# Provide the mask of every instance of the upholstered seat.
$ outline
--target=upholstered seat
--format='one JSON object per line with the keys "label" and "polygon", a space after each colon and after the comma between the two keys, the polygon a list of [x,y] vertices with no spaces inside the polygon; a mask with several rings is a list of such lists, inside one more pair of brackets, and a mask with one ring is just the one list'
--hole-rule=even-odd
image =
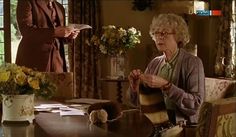
{"label": "upholstered seat", "polygon": [[72,99],[74,97],[73,88],[73,73],[71,72],[56,73],[52,72],[48,73],[47,71],[46,75],[50,78],[49,79],[54,82],[57,87],[56,94],[55,92],[54,98],[59,99]]}
{"label": "upholstered seat", "polygon": [[225,79],[215,78],[205,78],[205,101],[211,101],[223,98],[231,97],[236,95],[236,80]]}

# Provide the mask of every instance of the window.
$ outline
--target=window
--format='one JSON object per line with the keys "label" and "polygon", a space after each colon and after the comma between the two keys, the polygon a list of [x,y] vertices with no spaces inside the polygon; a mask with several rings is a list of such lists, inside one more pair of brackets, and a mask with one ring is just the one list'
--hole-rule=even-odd
{"label": "window", "polygon": [[[19,0],[10,0],[10,3],[3,1],[5,0],[0,0],[0,64],[6,61],[14,63],[15,61],[17,49],[21,38],[20,32],[17,26],[16,15],[16,11],[17,1]],[[68,0],[56,0],[59,2],[64,6],[66,13],[66,23],[68,23]],[[5,13],[9,13],[8,10],[10,11],[10,14],[3,14]],[[5,19],[7,23],[4,24],[4,19]],[[7,56],[8,60],[5,59]],[[9,43],[11,44],[7,44],[7,42]],[[6,32],[5,34],[3,33]]]}
{"label": "window", "polygon": [[65,9],[65,12],[66,16],[65,14],[66,18],[66,24],[68,24],[68,0],[57,0],[58,2],[62,4]]}
{"label": "window", "polygon": [[5,55],[4,44],[4,8],[3,4],[4,6],[4,1],[2,0],[0,0],[0,64],[2,64],[4,62],[5,58],[4,53]]}
{"label": "window", "polygon": [[11,18],[11,25],[10,23],[11,29],[11,35],[10,33],[11,37],[11,62],[13,63],[15,62],[16,54],[19,42],[20,42],[21,35],[17,25],[16,16],[16,12],[17,0],[11,0],[11,5],[10,3],[11,11],[11,15],[10,20]]}

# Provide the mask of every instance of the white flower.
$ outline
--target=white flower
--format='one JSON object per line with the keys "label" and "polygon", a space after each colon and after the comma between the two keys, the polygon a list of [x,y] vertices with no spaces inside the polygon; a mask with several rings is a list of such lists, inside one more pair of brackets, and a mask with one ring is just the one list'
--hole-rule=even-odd
{"label": "white flower", "polygon": [[107,50],[106,50],[105,46],[101,45],[99,47],[100,51],[104,54],[107,54]]}
{"label": "white flower", "polygon": [[109,26],[102,26],[106,29],[116,29],[116,26],[112,25],[107,25]]}
{"label": "white flower", "polygon": [[133,27],[132,27],[128,29],[128,33],[135,34],[137,33],[137,30]]}
{"label": "white flower", "polygon": [[101,37],[97,36],[93,36],[88,44],[88,45],[92,45],[97,46],[101,53],[113,56],[116,55],[118,55],[125,54],[128,49],[133,48],[137,45],[136,44],[140,43],[141,32],[133,27],[131,27],[127,29],[125,29],[121,27],[117,27],[113,25],[109,25],[107,26],[103,26],[102,28],[102,32]]}
{"label": "white flower", "polygon": [[118,32],[121,38],[122,37],[127,35],[127,34],[126,30],[122,28],[120,28],[119,27]]}

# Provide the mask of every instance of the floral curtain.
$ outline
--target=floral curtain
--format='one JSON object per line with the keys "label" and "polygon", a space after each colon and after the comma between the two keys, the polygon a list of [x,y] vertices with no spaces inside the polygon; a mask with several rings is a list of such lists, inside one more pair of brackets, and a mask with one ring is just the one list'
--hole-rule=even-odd
{"label": "floral curtain", "polygon": [[225,1],[221,1],[222,9],[221,8],[222,16],[220,16],[220,26],[218,32],[218,43],[216,59],[215,70],[215,74],[219,76],[227,76],[225,68],[226,70],[227,65],[229,65],[232,60],[232,48],[230,30],[231,32],[231,27],[230,27],[232,19],[232,0],[223,0]]}
{"label": "floral curtain", "polygon": [[100,25],[100,1],[98,0],[70,0],[69,3],[69,23],[88,24],[90,25],[94,28],[90,30],[89,29],[83,30],[81,30],[79,35],[74,42],[72,46],[71,45],[69,50],[70,58],[70,64],[72,70],[70,71],[74,72],[74,86],[75,96],[79,98],[83,97],[90,98],[99,98],[97,79],[99,74],[98,73],[98,62],[96,49],[92,46],[90,46],[86,45],[86,40],[91,37],[91,35],[98,31],[99,31]]}

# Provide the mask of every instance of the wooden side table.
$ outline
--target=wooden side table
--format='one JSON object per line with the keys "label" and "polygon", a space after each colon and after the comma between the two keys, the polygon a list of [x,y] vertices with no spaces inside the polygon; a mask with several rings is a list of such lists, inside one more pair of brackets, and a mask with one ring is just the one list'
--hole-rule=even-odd
{"label": "wooden side table", "polygon": [[122,83],[127,82],[128,82],[128,79],[126,78],[121,79],[117,79],[103,78],[98,79],[101,81],[108,82],[116,82],[117,84],[117,101],[120,103],[122,103]]}

